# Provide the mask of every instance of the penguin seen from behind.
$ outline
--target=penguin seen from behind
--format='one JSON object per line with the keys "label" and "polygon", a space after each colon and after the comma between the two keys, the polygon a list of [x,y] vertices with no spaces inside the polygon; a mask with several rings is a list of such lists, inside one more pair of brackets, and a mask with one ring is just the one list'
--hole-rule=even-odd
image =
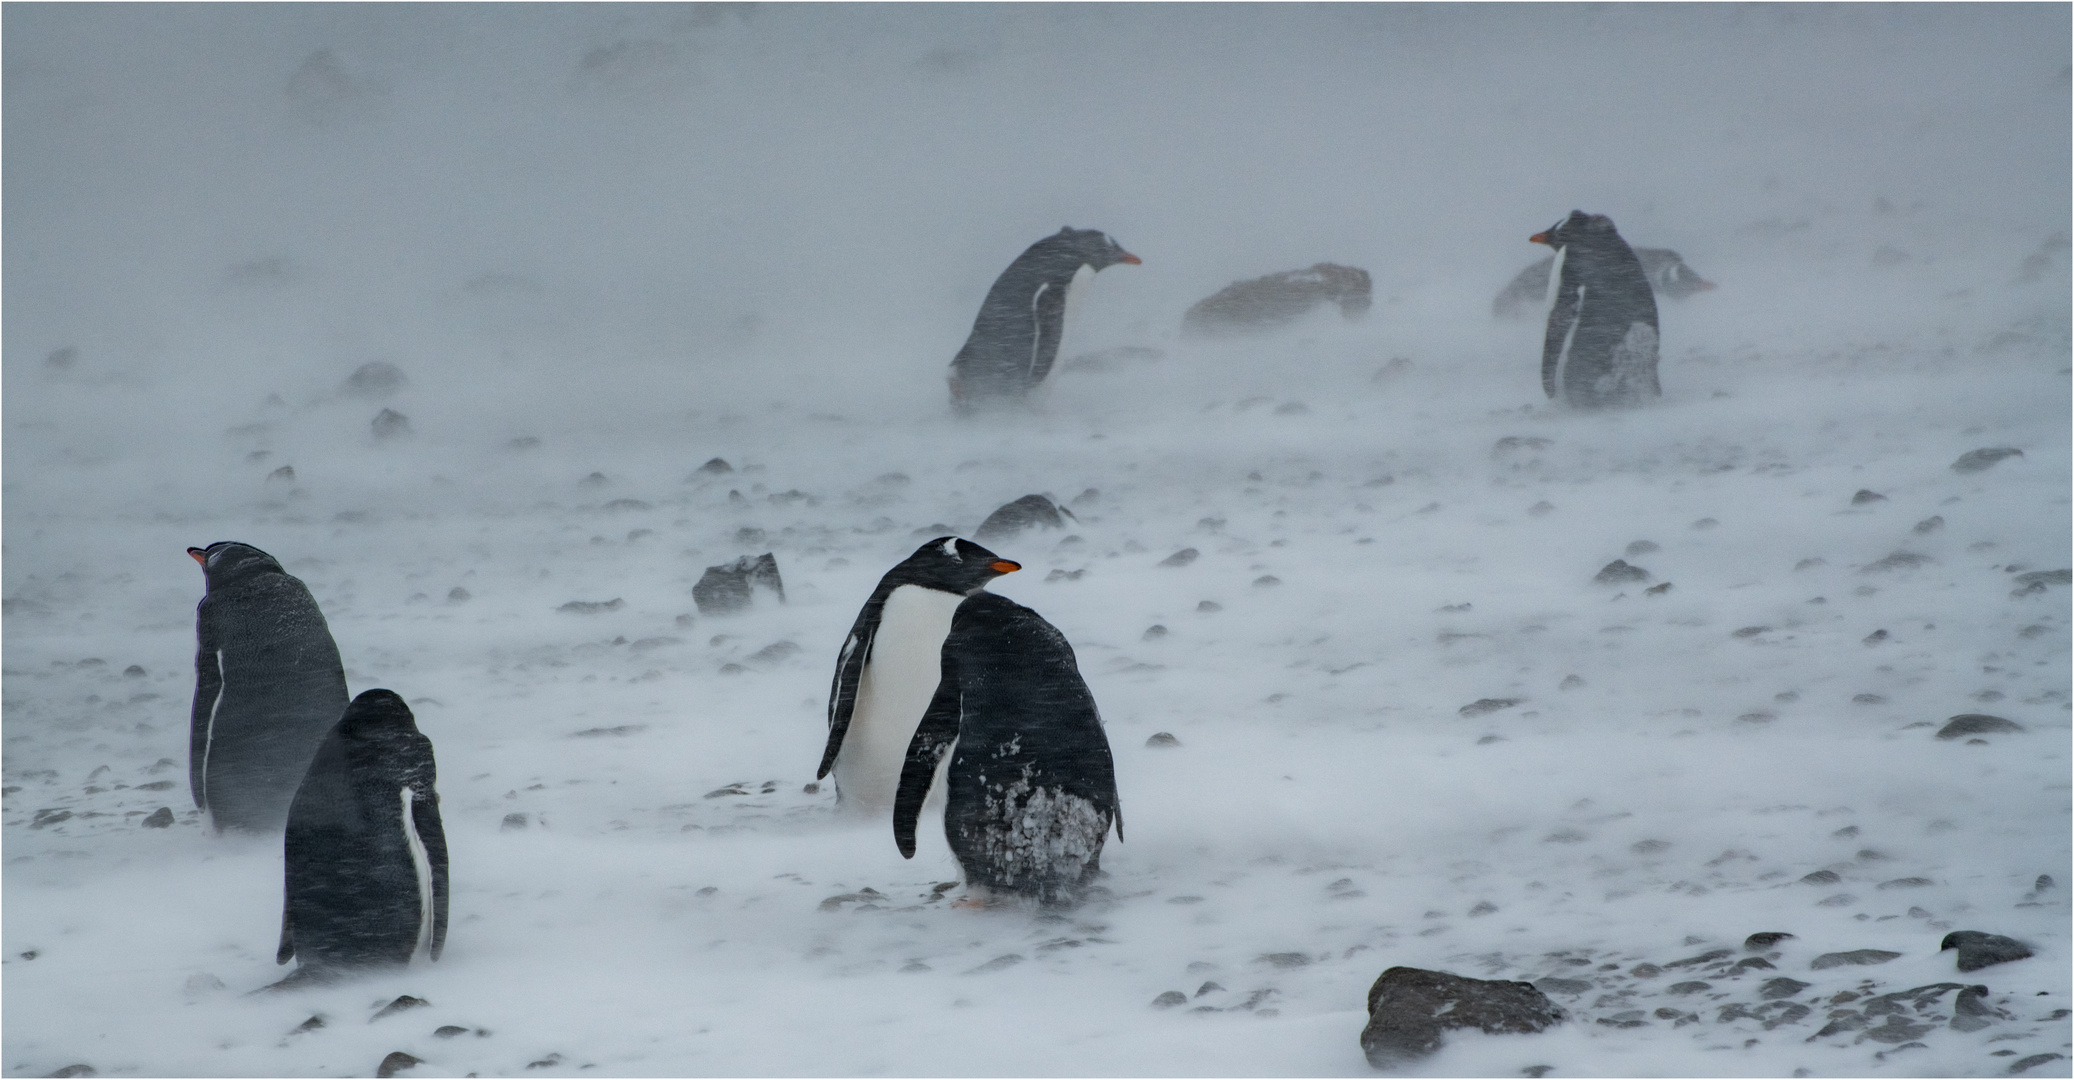
{"label": "penguin seen from behind", "polygon": [[196,689],[191,711],[190,782],[196,806],[207,811],[216,829],[279,830],[313,755],[346,706],[348,694],[339,653],[324,618],[307,588],[268,554],[250,545],[228,541],[186,550],[205,570],[206,592],[197,609]]}
{"label": "penguin seen from behind", "polygon": [[1575,211],[1551,228],[1528,239],[1557,248],[1559,287],[1546,327],[1541,381],[1548,397],[1560,397],[1574,407],[1589,408],[1630,405],[1662,395],[1657,373],[1659,349],[1658,313],[1651,285],[1636,254],[1620,237],[1609,217]]}
{"label": "penguin seen from behind", "polygon": [[943,648],[941,680],[908,749],[894,813],[895,842],[904,857],[913,858],[919,813],[947,751],[945,825],[949,845],[979,896],[1009,894],[1056,906],[1076,902],[1096,876],[1106,834],[1113,824],[1121,841],[1122,824],[1112,755],[1093,699],[1064,636],[1037,613],[996,594],[977,592],[959,605]]}
{"label": "penguin seen from behind", "polygon": [[448,852],[439,811],[433,746],[417,727],[410,709],[396,693],[376,688],[356,697],[319,748],[289,811],[284,844],[285,899],[277,964],[299,957],[301,966],[291,979],[323,979],[353,969],[407,964],[419,952],[436,961],[443,950],[448,914]]}
{"label": "penguin seen from behind", "polygon": [[816,778],[834,773],[839,802],[847,811],[880,814],[891,811],[913,734],[939,685],[944,644],[959,606],[997,577],[1020,569],[1020,565],[967,540],[948,536],[930,540],[884,575],[864,605],[840,651],[829,700],[829,736]]}
{"label": "penguin seen from behind", "polygon": [[1143,261],[1125,250],[1110,236],[1097,230],[1076,230],[1069,226],[1029,247],[997,278],[983,303],[967,341],[952,361],[949,381],[952,404],[960,410],[1020,399],[1045,380],[1058,354],[1070,295],[1077,292],[1094,273],[1118,263],[1136,265]]}

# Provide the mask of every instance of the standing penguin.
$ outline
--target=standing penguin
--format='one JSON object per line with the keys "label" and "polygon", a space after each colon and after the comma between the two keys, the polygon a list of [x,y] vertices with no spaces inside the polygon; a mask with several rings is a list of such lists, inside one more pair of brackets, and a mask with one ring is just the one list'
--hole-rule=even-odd
{"label": "standing penguin", "polygon": [[1542,366],[1543,391],[1552,399],[1560,395],[1572,406],[1586,408],[1631,405],[1662,394],[1657,375],[1659,348],[1657,308],[1649,280],[1636,254],[1619,235],[1609,217],[1573,211],[1566,219],[1529,240],[1556,248],[1560,277],[1558,293],[1548,319]]}
{"label": "standing penguin", "polygon": [[218,542],[205,549],[189,547],[186,552],[203,566],[207,590],[197,609],[196,689],[191,711],[190,782],[196,806],[209,812],[216,829],[278,830],[318,745],[339,718],[348,698],[340,657],[325,620],[307,588],[264,551],[239,542]]}
{"label": "standing penguin", "polygon": [[939,685],[943,645],[958,606],[998,577],[1022,567],[966,540],[946,536],[929,541],[884,575],[860,612],[840,652],[829,701],[829,737],[816,778],[834,773],[840,802],[850,811],[877,814],[891,810],[912,736]]}
{"label": "standing penguin", "polygon": [[1069,227],[1030,246],[997,278],[982,305],[970,335],[952,363],[949,384],[953,405],[962,410],[993,401],[1021,398],[1045,379],[1058,354],[1069,299],[1094,273],[1117,263],[1139,265],[1142,260],[1121,248],[1113,238],[1098,230],[1077,230]]}
{"label": "standing penguin", "polygon": [[1035,612],[996,594],[980,592],[960,604],[942,650],[941,681],[906,754],[894,815],[895,840],[904,857],[913,857],[918,816],[944,753],[950,752],[944,820],[948,844],[963,868],[968,886],[1032,898],[1049,905],[1073,902],[1096,876],[1106,833],[1113,824],[1121,841],[1122,825],[1112,757],[1093,698],[1077,669],[1073,651],[1061,633]]}
{"label": "standing penguin", "polygon": [[448,853],[439,811],[433,748],[402,699],[387,689],[373,689],[356,697],[319,748],[288,814],[285,839],[285,900],[277,964],[299,956],[301,973],[316,979],[354,968],[406,964],[421,950],[435,961],[443,949],[448,913]]}

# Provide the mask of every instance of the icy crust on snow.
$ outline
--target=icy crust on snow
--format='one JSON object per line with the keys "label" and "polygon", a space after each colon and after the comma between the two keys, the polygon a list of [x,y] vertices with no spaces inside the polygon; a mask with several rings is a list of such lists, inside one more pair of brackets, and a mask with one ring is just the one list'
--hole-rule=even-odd
{"label": "icy crust on snow", "polygon": [[[537,9],[478,24],[471,9],[220,8],[9,7],[4,636],[0,1069],[24,1077],[89,1064],[102,1075],[364,1075],[400,1052],[418,1075],[1370,1074],[1358,1042],[1367,987],[1391,965],[1540,983],[1572,1019],[1534,1036],[1466,1036],[1406,1071],[1434,1075],[1992,1075],[2069,1048],[2069,376],[2064,9],[1235,9],[1229,12],[1012,9],[709,11]],[[959,871],[932,817],[904,862],[885,823],[848,823],[814,780],[832,665],[863,597],[912,548],[1033,491],[1062,496],[1077,520],[1000,548],[1027,568],[992,584],[1068,637],[1107,727],[1130,836],[1103,849],[1104,897],[1068,912],[957,908]],[[451,930],[441,962],[340,985],[246,997],[279,976],[280,845],[207,833],[184,789],[199,574],[183,548],[223,538],[261,545],[311,588],[343,653],[349,688],[399,691],[436,747],[452,863]],[[1545,404],[1535,374],[1541,327],[1491,321],[1488,297],[1536,253],[1524,236],[1579,205],[1688,256],[1722,287],[1663,308],[1661,404],[1587,417]],[[942,371],[1006,259],[1063,223],[1110,230],[1146,263],[1100,274],[1061,354],[1158,346],[1160,359],[1061,372],[1033,411],[965,425],[946,415]],[[1228,282],[1324,258],[1370,269],[1376,306],[1359,324],[1328,312],[1270,338],[1189,346],[1171,339],[1185,306]],[[772,551],[787,601],[704,617],[690,593],[705,568]],[[409,428],[378,439],[356,372],[379,354],[406,375],[384,400]],[[2010,936],[2036,955],[1959,974],[1946,933]],[[1967,713],[2021,727],[1937,739]],[[989,143],[1003,109],[1038,122]],[[1648,577],[1593,583],[1618,558]]]}

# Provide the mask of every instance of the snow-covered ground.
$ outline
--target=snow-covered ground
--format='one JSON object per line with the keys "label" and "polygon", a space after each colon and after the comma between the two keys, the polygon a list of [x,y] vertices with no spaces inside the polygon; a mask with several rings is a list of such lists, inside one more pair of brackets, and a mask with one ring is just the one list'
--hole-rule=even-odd
{"label": "snow-covered ground", "polygon": [[[1363,1074],[1364,991],[1393,964],[1544,982],[1572,1019],[1541,1036],[1457,1037],[1420,1074],[1983,1075],[2069,1048],[2069,589],[2018,577],[2069,566],[2068,9],[2014,8],[13,7],[6,9],[4,1039],[7,1075],[367,1075],[394,1050],[423,1059],[409,1074]],[[1070,504],[1078,524],[993,545],[1027,567],[993,588],[1044,613],[1074,644],[1114,746],[1127,835],[1104,853],[1106,895],[1069,913],[951,908],[957,868],[936,830],[903,862],[885,824],[841,821],[813,780],[834,653],[876,578],[921,542],[1034,491]],[[453,871],[452,931],[441,963],[336,987],[268,995],[281,900],[279,843],[215,836],[190,812],[184,757],[200,574],[182,549],[227,538],[262,546],[310,585],[359,690],[401,692],[436,745]],[[1627,414],[1578,415],[1541,400],[1538,324],[1492,322],[1490,297],[1540,251],[1524,240],[1574,207],[1612,215],[1631,242],[1676,248],[1720,289],[1663,307],[1665,401]],[[1163,351],[1065,367],[1028,416],[952,418],[941,377],[992,277],[1025,245],[1065,224],[1108,230],[1146,263],[1104,271],[1068,333],[1067,356],[1131,345]],[[1228,282],[1329,259],[1373,273],[1376,310],[1235,343],[1178,342],[1180,312]],[[1947,993],[1906,1037],[1823,1031],[1840,993],[1986,983],[1993,1023],[1955,1031]],[[729,618],[697,615],[689,590],[707,565],[775,551],[790,599]],[[2037,956],[1961,975],[1936,945],[1953,928],[2021,937]],[[1667,964],[1784,930],[1770,971]],[[1776,975],[1805,981],[1806,1017],[1737,1016]],[[2024,733],[1939,741],[1947,717],[1978,711],[2016,721]],[[344,386],[375,360],[409,379],[388,396]],[[1949,467],[1982,446],[2023,451],[1978,473]],[[1881,965],[1814,968],[1820,954],[1898,952]],[[1594,584],[1616,557],[1646,569],[1648,583]],[[372,435],[381,408],[407,416],[409,435]],[[429,1004],[369,1021],[403,993]]]}

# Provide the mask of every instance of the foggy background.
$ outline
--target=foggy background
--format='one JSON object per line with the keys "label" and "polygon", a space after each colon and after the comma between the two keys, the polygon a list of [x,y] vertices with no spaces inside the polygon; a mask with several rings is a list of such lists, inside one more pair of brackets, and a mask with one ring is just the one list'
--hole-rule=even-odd
{"label": "foggy background", "polygon": [[[427,1060],[413,1075],[548,1074],[1358,1074],[1365,988],[1391,963],[1524,980],[1567,972],[1555,955],[1660,963],[1769,929],[1801,935],[1780,965],[1825,994],[1870,977],[1893,989],[1954,978],[1938,927],[2023,935],[2040,957],[1983,973],[2009,1018],[1885,1065],[1886,1045],[1729,1023],[1598,1027],[1625,1006],[1562,998],[1577,1022],[1534,1040],[1464,1040],[1424,1068],[1438,1074],[1740,1074],[2005,1071],[1999,1048],[2068,1054],[2068,1001],[2067,590],[2011,598],[2012,575],[2068,564],[2069,14],[2066,6],[11,5],[4,20],[4,425],[7,1074],[364,1074],[398,1048]],[[1045,532],[996,549],[1030,568],[995,585],[1064,631],[1105,715],[1131,834],[1103,855],[1115,898],[1057,924],[1014,912],[821,913],[819,900],[867,885],[904,899],[958,874],[932,822],[914,863],[801,791],[821,750],[829,664],[871,584],[917,544],[1032,491],[1077,499],[1079,546]],[[441,964],[335,990],[243,998],[278,975],[279,843],[214,837],[192,818],[182,776],[200,578],[184,546],[249,541],[309,584],[341,648],[351,689],[396,688],[438,747],[456,922]],[[1673,248],[1720,289],[1662,307],[1664,402],[1622,414],[1574,414],[1540,395],[1541,322],[1495,322],[1490,299],[1543,249],[1525,240],[1574,209],[1610,215],[1630,244]],[[1060,225],[1106,230],[1145,263],[1103,271],[1070,323],[1051,385],[1024,415],[952,418],[943,377],[995,275]],[[1376,306],[1357,324],[1328,311],[1264,338],[1182,343],[1181,312],[1229,283],[1327,260],[1368,270]],[[731,619],[697,616],[688,591],[705,566],[773,550],[790,601]],[[1921,725],[1985,709],[2031,729],[1984,748],[1937,743]],[[1595,571],[1645,537],[1662,599],[1592,586]],[[1874,946],[1906,954],[1890,967],[1809,975],[1814,954]],[[1215,980],[1218,1014],[1149,1011],[1154,995]],[[378,360],[407,376],[393,392],[354,392],[347,376]],[[434,1008],[367,1026],[368,1002],[406,992]],[[1990,445],[2025,455],[1963,477],[1949,463]],[[1130,345],[1166,355],[1090,369],[1073,357]],[[779,784],[769,799],[703,798],[744,779]],[[1525,703],[1481,720],[1458,711],[1487,697]],[[372,433],[381,408],[408,416],[407,437]],[[1930,561],[1890,576],[1874,564],[1900,549]],[[168,833],[135,824],[161,804],[184,816]],[[615,598],[623,610],[576,617],[559,605]],[[444,1022],[492,1034],[434,1041]]]}

